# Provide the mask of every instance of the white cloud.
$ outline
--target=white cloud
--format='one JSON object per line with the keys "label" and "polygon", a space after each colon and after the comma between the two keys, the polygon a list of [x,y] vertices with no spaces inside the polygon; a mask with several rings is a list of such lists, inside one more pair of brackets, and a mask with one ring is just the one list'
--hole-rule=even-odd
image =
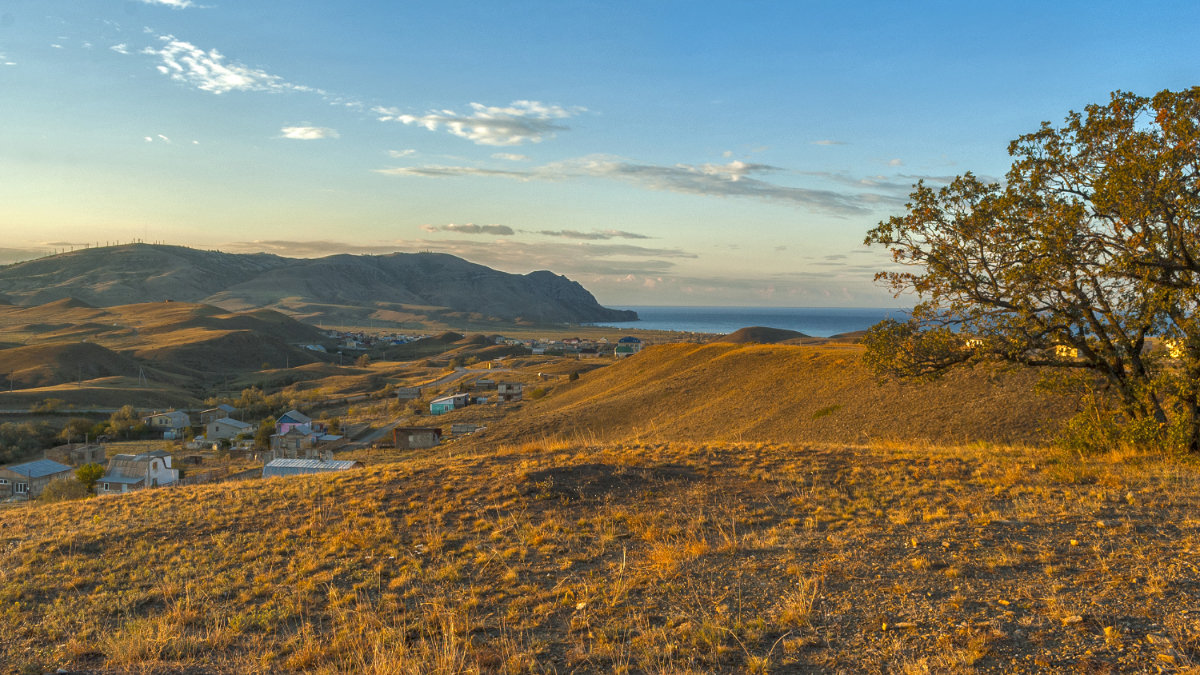
{"label": "white cloud", "polygon": [[486,106],[479,103],[470,103],[472,113],[461,115],[451,110],[441,110],[418,116],[405,113],[396,108],[378,107],[374,109],[381,121],[394,121],[409,125],[419,125],[433,132],[443,127],[451,134],[470,140],[478,145],[501,146],[511,146],[538,142],[553,137],[555,132],[568,128],[554,121],[571,117],[586,110],[582,108],[567,109],[554,105],[547,105],[537,101],[520,100],[512,103],[507,107]]}
{"label": "white cloud", "polygon": [[898,158],[894,158],[888,161],[888,165],[894,167],[903,165],[903,161]]}
{"label": "white cloud", "polygon": [[846,143],[842,141],[835,140],[829,139],[824,139],[811,142],[813,145],[824,146],[833,146],[846,145]]}
{"label": "white cloud", "polygon": [[127,43],[119,43],[121,44],[114,45],[109,48],[110,50],[120,54],[126,55],[130,54]]}
{"label": "white cloud", "polygon": [[182,9],[192,7],[200,7],[190,0],[140,0],[145,4],[169,6],[176,9]]}
{"label": "white cloud", "polygon": [[608,240],[616,238],[633,239],[652,239],[649,236],[631,232],[618,230],[605,230],[585,232],[573,230],[564,229],[562,230],[544,230],[536,231],[533,233],[548,236],[579,240]]}
{"label": "white cloud", "polygon": [[506,236],[514,235],[515,231],[510,226],[493,224],[489,225],[479,225],[472,223],[460,224],[451,223],[443,225],[423,225],[422,229],[429,232],[453,232],[461,234],[486,234]]}
{"label": "white cloud", "polygon": [[301,126],[282,127],[281,132],[283,138],[302,140],[316,140],[330,138],[339,138],[338,132],[334,129],[323,127]]}
{"label": "white cloud", "polygon": [[[719,197],[748,197],[812,208],[840,215],[859,215],[869,213],[880,204],[903,203],[902,196],[893,185],[880,182],[859,180],[854,186],[859,192],[782,185],[764,180],[756,176],[784,171],[778,167],[735,160],[726,164],[670,165],[643,164],[607,156],[590,156],[541,166],[525,170],[436,165],[382,169],[377,172],[388,175],[439,178],[466,176],[506,178],[525,181],[534,180],[561,180],[583,178],[599,178],[627,182],[646,189]],[[865,189],[884,192],[861,192]],[[820,178],[827,179],[831,177],[821,174]]]}
{"label": "white cloud", "polygon": [[530,158],[526,155],[513,153],[496,153],[490,156],[495,159],[518,162],[529,161]]}
{"label": "white cloud", "polygon": [[392,150],[388,151],[389,156],[393,158],[402,158],[411,156],[415,155],[417,151],[414,149],[406,149],[402,150]]}
{"label": "white cloud", "polygon": [[287,83],[281,78],[263,71],[227,61],[224,55],[214,49],[206,51],[188,42],[177,39],[170,35],[158,36],[163,45],[159,50],[148,46],[142,53],[159,57],[163,62],[156,69],[176,81],[191,85],[201,90],[219,94],[234,91],[263,91],[308,90]]}

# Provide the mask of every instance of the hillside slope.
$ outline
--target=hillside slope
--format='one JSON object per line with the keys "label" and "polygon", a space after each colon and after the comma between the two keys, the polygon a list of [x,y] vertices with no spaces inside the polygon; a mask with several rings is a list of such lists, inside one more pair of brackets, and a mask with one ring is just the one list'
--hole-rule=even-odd
{"label": "hillside slope", "polygon": [[1034,391],[1039,374],[1028,370],[998,372],[984,369],[955,372],[940,380],[926,383],[880,382],[860,364],[860,348],[849,346],[735,345],[723,343],[706,345],[676,344],[653,346],[617,364],[582,376],[578,382],[560,385],[548,398],[533,402],[489,438],[506,440],[575,435],[606,440],[648,439],[702,441],[844,442],[859,443],[880,440],[924,440],[937,443],[986,442],[1036,442],[1046,437],[1045,431],[1072,413],[1074,404],[1065,398],[1048,398]]}
{"label": "hillside slope", "polygon": [[350,308],[367,308],[366,316],[382,308],[391,311],[407,308],[419,311],[545,323],[636,320],[635,312],[603,308],[581,284],[544,270],[522,275],[505,273],[446,254],[335,255],[314,259],[295,259],[265,254],[234,254],[172,246],[135,244],[82,250],[0,267],[0,296],[27,306],[71,297],[97,307],[168,300],[214,304],[235,311],[274,306],[298,315],[325,314]]}

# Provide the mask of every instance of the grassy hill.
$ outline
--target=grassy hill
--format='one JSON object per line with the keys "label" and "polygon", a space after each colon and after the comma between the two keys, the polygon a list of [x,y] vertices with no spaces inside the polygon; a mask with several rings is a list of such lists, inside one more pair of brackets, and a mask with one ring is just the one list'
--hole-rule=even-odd
{"label": "grassy hill", "polygon": [[0,508],[0,661],[13,673],[67,668],[117,672],[315,673],[772,672],[1179,672],[1200,660],[1200,622],[1197,618],[1200,485],[1195,466],[1132,455],[1085,459],[1019,448],[919,448],[670,443],[666,444],[540,444],[441,448],[352,473],[159,490],[65,504]]}
{"label": "grassy hill", "polygon": [[417,313],[421,318],[436,321],[452,318],[485,324],[494,319],[549,323],[630,320],[637,318],[633,312],[603,308],[580,284],[547,271],[511,275],[446,254],[333,255],[314,259],[297,259],[265,254],[234,254],[175,246],[136,244],[84,249],[0,267],[0,296],[28,306],[73,297],[97,307],[162,301],[201,302],[239,311],[269,307],[328,322],[361,322],[368,317],[389,320],[377,312]]}
{"label": "grassy hill", "polygon": [[[210,305],[175,302],[160,302],[97,308],[73,299],[66,299],[29,307],[0,305],[0,374],[11,375],[14,392],[0,394],[0,406],[20,407],[45,396],[64,399],[76,406],[110,407],[147,400],[151,406],[192,405],[205,396],[206,387],[217,381],[254,371],[313,363],[319,357],[297,346],[325,340],[319,330],[270,309],[235,314]],[[62,387],[68,387],[68,396],[59,395]]]}
{"label": "grassy hill", "polygon": [[[658,346],[610,367],[552,381],[550,394],[504,419],[489,419],[487,431],[424,452],[357,451],[369,468],[335,475],[244,481],[0,509],[0,663],[12,673],[64,669],[98,672],[332,673],[1075,672],[1185,672],[1200,662],[1200,472],[1196,463],[1123,451],[1085,458],[1044,447],[975,443],[1017,436],[1053,417],[1053,405],[1031,394],[1032,374],[977,371],[922,387],[878,384],[860,369],[855,348],[722,344]],[[315,363],[296,370],[334,377],[343,370]],[[967,446],[898,441],[960,436]],[[888,434],[862,435],[871,419]]]}
{"label": "grassy hill", "polygon": [[605,441],[745,441],[794,443],[817,442],[862,443],[891,440],[948,443],[982,442],[1027,443],[1040,441],[1075,409],[1067,397],[1046,397],[1034,391],[1039,374],[1028,370],[995,371],[983,368],[953,373],[938,381],[922,383],[879,382],[860,362],[861,348],[854,346],[738,345],[719,343],[706,345],[676,344],[653,346],[614,365],[584,375],[575,383],[556,385],[553,394],[540,401],[528,402],[518,418],[501,431],[497,440],[511,442],[548,437],[584,438]]}

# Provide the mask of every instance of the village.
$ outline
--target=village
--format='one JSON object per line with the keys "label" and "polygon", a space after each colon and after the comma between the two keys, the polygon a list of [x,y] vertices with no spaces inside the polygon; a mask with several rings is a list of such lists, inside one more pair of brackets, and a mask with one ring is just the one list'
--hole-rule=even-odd
{"label": "village", "polygon": [[[79,486],[98,496],[224,481],[257,479],[351,470],[364,467],[370,452],[388,449],[401,451],[431,448],[481,430],[525,399],[528,386],[532,399],[545,395],[547,384],[565,376],[561,366],[584,359],[618,360],[641,351],[642,340],[628,335],[611,344],[607,339],[518,339],[495,336],[494,343],[525,349],[529,355],[550,358],[539,363],[559,366],[550,373],[512,367],[512,360],[503,356],[465,366],[452,364],[451,371],[426,383],[389,384],[383,390],[313,402],[308,414],[296,408],[267,419],[253,420],[231,403],[220,403],[201,410],[142,411],[136,418],[143,438],[125,441],[103,434],[45,449],[41,457],[0,466],[0,505],[38,499],[51,500],[81,496]],[[338,341],[339,353],[352,353],[428,340],[430,336],[390,335],[382,336],[354,331],[327,331],[327,336]],[[414,424],[422,416],[447,419],[447,424]],[[353,411],[354,422],[342,420]],[[579,376],[572,369],[567,380]]]}

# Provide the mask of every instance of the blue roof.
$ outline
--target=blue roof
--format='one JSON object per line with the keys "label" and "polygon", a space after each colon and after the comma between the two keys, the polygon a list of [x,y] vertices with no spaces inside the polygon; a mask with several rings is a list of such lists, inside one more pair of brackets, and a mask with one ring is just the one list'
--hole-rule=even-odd
{"label": "blue roof", "polygon": [[73,470],[70,466],[51,460],[44,459],[6,467],[9,470],[32,479],[39,478]]}
{"label": "blue roof", "polygon": [[360,462],[349,460],[290,459],[275,459],[263,467],[263,477],[282,476],[318,473],[347,470],[361,466]]}
{"label": "blue roof", "polygon": [[619,339],[618,343],[639,343],[642,341],[635,337],[630,336],[626,336]]}

